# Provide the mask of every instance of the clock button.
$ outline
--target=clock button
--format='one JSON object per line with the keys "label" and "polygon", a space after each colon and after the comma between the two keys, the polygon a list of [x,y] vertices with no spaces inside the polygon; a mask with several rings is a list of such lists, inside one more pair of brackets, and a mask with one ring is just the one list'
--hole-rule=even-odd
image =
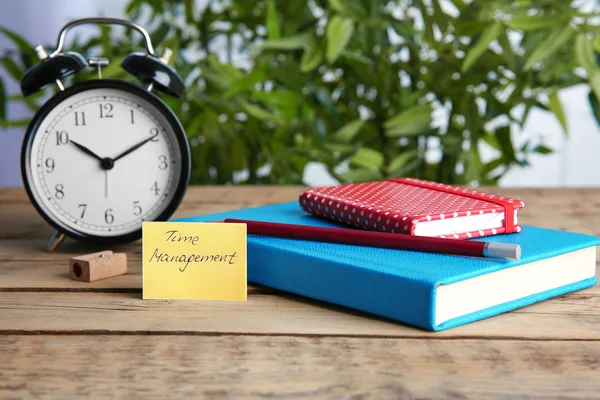
{"label": "clock button", "polygon": [[114,160],[110,158],[107,157],[102,159],[100,164],[103,170],[111,170],[114,166]]}

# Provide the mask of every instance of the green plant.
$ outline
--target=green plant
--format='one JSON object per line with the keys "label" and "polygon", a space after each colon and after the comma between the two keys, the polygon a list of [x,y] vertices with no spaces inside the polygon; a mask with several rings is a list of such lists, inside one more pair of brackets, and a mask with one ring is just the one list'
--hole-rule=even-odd
{"label": "green plant", "polygon": [[[600,52],[600,42],[593,39],[600,29],[593,21],[599,10],[581,11],[577,3],[564,0],[497,0],[468,2],[461,0],[311,0],[307,1],[243,0],[213,1],[202,10],[192,0],[164,2],[156,0],[131,0],[127,6],[127,16],[152,28],[153,41],[175,50],[174,65],[186,81],[187,89],[183,100],[165,99],[183,121],[193,149],[193,183],[301,183],[306,164],[313,160],[323,163],[334,177],[343,182],[410,176],[454,184],[494,184],[513,165],[527,166],[530,154],[552,152],[543,142],[530,142],[517,146],[513,141],[534,107],[554,113],[566,133],[567,123],[556,91],[578,84],[590,84],[590,105],[599,116],[600,76],[595,52]],[[75,41],[73,47],[85,53],[97,53],[112,58],[103,76],[128,79],[118,66],[121,56],[140,47],[139,37],[131,33],[117,35],[104,27],[98,37]],[[1,57],[2,65],[16,80],[34,60],[30,45],[14,33],[2,30],[20,49],[18,54]],[[0,120],[5,125],[22,125],[25,121],[9,121],[4,110],[8,101],[23,101],[19,95],[6,95],[0,80]],[[491,147],[492,160],[482,160],[481,151],[483,147]],[[25,101],[35,111],[40,97]]]}

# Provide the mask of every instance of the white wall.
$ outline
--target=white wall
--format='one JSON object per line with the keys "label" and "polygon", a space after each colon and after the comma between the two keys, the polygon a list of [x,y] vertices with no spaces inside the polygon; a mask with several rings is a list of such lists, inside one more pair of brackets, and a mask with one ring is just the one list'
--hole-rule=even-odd
{"label": "white wall", "polygon": [[[549,146],[557,151],[549,156],[536,155],[531,158],[531,166],[525,169],[513,168],[500,182],[501,186],[542,187],[567,187],[600,186],[600,130],[593,117],[587,103],[587,89],[582,86],[561,91],[560,96],[564,106],[571,136],[565,138],[559,125],[554,116],[541,110],[532,112],[524,130],[514,138],[515,143],[521,143],[528,138],[536,138],[542,135]],[[96,0],[92,1],[58,0],[47,1],[33,0],[22,0],[16,1],[2,0],[0,4],[0,25],[20,33],[32,43],[54,45],[59,29],[68,21],[76,18],[94,16],[106,16],[121,17],[126,0]],[[0,129],[0,186],[21,186],[19,167],[20,149],[23,133],[22,129]],[[304,182],[313,186],[325,185],[334,183],[331,177],[317,163],[311,163],[307,169]],[[28,115],[26,110],[21,107],[10,107],[9,114],[15,116]],[[11,43],[0,36],[0,53],[12,47]],[[18,83],[10,82],[7,88],[9,92],[18,92]]]}

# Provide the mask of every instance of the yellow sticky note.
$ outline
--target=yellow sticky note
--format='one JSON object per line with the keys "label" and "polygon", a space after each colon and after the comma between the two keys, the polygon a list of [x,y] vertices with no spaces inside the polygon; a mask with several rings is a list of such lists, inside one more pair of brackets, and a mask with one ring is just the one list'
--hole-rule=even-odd
{"label": "yellow sticky note", "polygon": [[187,299],[210,300],[228,300],[245,301],[247,297],[247,273],[246,224],[224,223],[149,222],[143,222],[143,299]]}

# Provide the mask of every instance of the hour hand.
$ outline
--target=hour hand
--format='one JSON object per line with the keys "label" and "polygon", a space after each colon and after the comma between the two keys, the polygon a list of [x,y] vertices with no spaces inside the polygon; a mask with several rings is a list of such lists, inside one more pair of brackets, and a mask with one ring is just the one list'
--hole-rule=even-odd
{"label": "hour hand", "polygon": [[99,156],[90,150],[86,147],[78,143],[71,140],[69,140],[70,142],[83,152],[87,154],[100,161],[102,161],[102,157]]}

